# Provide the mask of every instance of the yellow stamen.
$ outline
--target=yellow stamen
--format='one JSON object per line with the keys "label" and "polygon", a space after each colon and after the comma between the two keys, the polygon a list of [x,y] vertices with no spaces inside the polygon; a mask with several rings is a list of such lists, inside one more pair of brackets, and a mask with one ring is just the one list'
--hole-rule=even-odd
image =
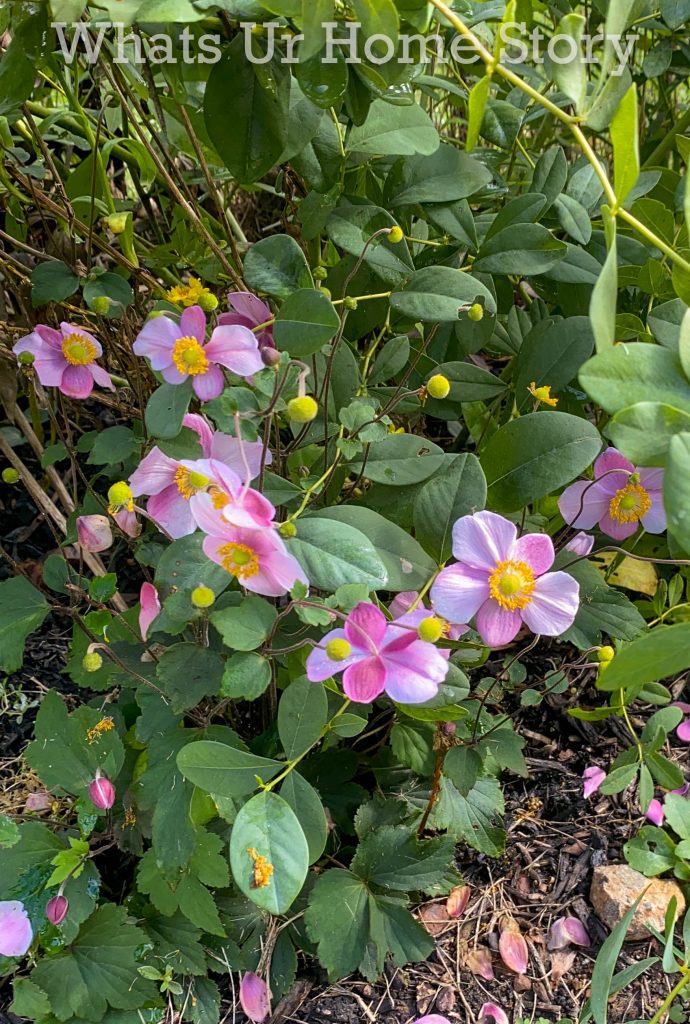
{"label": "yellow stamen", "polygon": [[202,474],[191,470],[183,466],[179,466],[175,473],[175,483],[179,491],[186,500],[190,500],[191,497],[205,489],[209,482],[208,478]]}
{"label": "yellow stamen", "polygon": [[214,486],[209,489],[209,490],[214,508],[219,510],[227,506],[230,502],[230,497],[218,487]]}
{"label": "yellow stamen", "polygon": [[108,716],[99,721],[96,725],[87,731],[87,742],[91,744],[98,740],[101,734],[110,731],[114,729],[114,722],[112,717]]}
{"label": "yellow stamen", "polygon": [[557,406],[559,399],[551,396],[551,386],[547,385],[537,387],[536,382],[534,381],[529,385],[528,390],[536,400],[553,407]]}
{"label": "yellow stamen", "polygon": [[647,491],[640,483],[630,483],[616,492],[609,504],[609,513],[612,519],[620,523],[632,523],[637,522],[651,509],[651,500]]}
{"label": "yellow stamen", "polygon": [[73,333],[64,338],[62,342],[62,350],[64,357],[70,365],[86,365],[94,361],[96,357],[96,349],[93,343],[87,338],[81,334],[77,333]]}
{"label": "yellow stamen", "polygon": [[515,560],[500,561],[489,577],[490,596],[503,608],[511,611],[523,608],[531,602],[535,583],[535,576],[533,571],[527,563]]}
{"label": "yellow stamen", "polygon": [[194,375],[205,374],[209,367],[209,362],[199,341],[195,337],[186,336],[178,339],[172,350],[172,359],[180,373]]}
{"label": "yellow stamen", "polygon": [[247,848],[247,852],[253,862],[253,888],[259,888],[266,887],[269,883],[274,870],[273,866],[269,862],[266,857],[259,854],[255,848]]}
{"label": "yellow stamen", "polygon": [[188,307],[194,305],[198,305],[201,298],[206,294],[210,294],[209,289],[205,288],[200,279],[190,276],[186,285],[178,285],[169,289],[167,293],[167,297],[170,302]]}
{"label": "yellow stamen", "polygon": [[232,542],[221,546],[218,550],[221,560],[221,565],[230,574],[241,580],[249,578],[259,573],[259,557],[257,552],[246,545]]}

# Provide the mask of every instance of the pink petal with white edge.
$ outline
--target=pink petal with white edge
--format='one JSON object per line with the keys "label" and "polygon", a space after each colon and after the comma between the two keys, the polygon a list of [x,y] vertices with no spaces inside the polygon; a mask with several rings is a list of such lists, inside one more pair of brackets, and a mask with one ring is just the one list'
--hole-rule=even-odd
{"label": "pink petal with white edge", "polygon": [[462,562],[442,569],[433,584],[430,593],[431,602],[436,612],[448,621],[459,623],[469,622],[489,596],[488,572],[484,569],[471,568]]}
{"label": "pink petal with white edge", "polygon": [[522,619],[532,632],[547,636],[559,636],[573,624],[579,608],[579,584],[572,576],[565,572],[559,571],[545,574],[537,580],[529,603],[522,611]]}
{"label": "pink petal with white edge", "polygon": [[494,599],[488,598],[481,607],[476,615],[475,626],[485,644],[490,647],[499,647],[512,641],[520,630],[522,623],[521,615],[517,610],[513,611],[502,608]]}
{"label": "pink petal with white edge", "polygon": [[484,1003],[481,1007],[479,1013],[479,1024],[510,1024],[509,1019],[505,1012],[495,1004],[491,1003]]}
{"label": "pink petal with white edge", "polygon": [[61,391],[69,397],[77,399],[84,399],[90,396],[93,390],[94,380],[89,366],[85,365],[68,365],[63,373],[61,382],[59,386]]}
{"label": "pink petal with white edge", "polygon": [[150,496],[147,505],[147,511],[153,520],[158,525],[175,540],[196,532],[196,522],[190,507],[190,503],[179,491],[176,485],[170,485],[157,494]]}
{"label": "pink petal with white edge", "polygon": [[657,534],[664,532],[667,526],[667,519],[662,494],[657,491],[649,491],[649,497],[651,502],[651,506],[648,512],[642,517],[641,522],[644,528],[648,533]]}
{"label": "pink petal with white edge", "polygon": [[181,315],[179,324],[182,337],[194,337],[199,343],[203,345],[206,333],[206,315],[199,305],[195,305],[185,309]]}
{"label": "pink petal with white edge", "polygon": [[592,529],[608,510],[610,498],[603,493],[599,485],[591,481],[579,481],[567,487],[558,500],[559,511],[566,522],[577,529]]}
{"label": "pink petal with white edge", "polygon": [[381,659],[377,657],[370,657],[359,661],[346,669],[343,678],[343,691],[355,703],[370,703],[383,692],[386,679],[386,669]]}
{"label": "pink petal with white edge", "polygon": [[182,335],[178,324],[167,316],[158,316],[147,321],[137,337],[133,345],[133,354],[149,359],[152,369],[159,371],[172,364],[172,349]]}
{"label": "pink petal with white edge", "polygon": [[167,456],[156,446],[144,457],[137,468],[131,475],[129,479],[129,485],[134,496],[158,494],[165,488],[174,483],[175,475],[179,466],[179,462]]}
{"label": "pink petal with white edge", "polygon": [[141,587],[140,596],[139,629],[143,640],[147,640],[149,630],[152,624],[161,612],[161,605],[156,587],[152,584],[148,582],[144,582]]}
{"label": "pink petal with white edge", "polygon": [[256,1024],[262,1024],[270,1012],[270,992],[265,982],[251,971],[242,976],[239,993],[240,1002],[242,1009],[248,1018]]}
{"label": "pink petal with white edge", "polygon": [[33,938],[32,928],[26,911],[22,902],[16,901],[0,901],[0,955],[7,957],[21,957],[26,953],[31,945]]}
{"label": "pink petal with white edge", "polygon": [[115,387],[108,372],[96,363],[92,362],[89,367],[95,382],[98,386],[110,390],[115,390]]}
{"label": "pink petal with white edge", "polygon": [[555,558],[555,552],[551,538],[545,534],[525,534],[517,540],[512,557],[525,562],[530,566],[536,575],[540,576],[550,568]]}
{"label": "pink petal with white edge", "polygon": [[210,340],[205,349],[206,356],[214,362],[224,366],[239,376],[248,377],[264,368],[263,362],[256,337],[250,330],[239,325],[217,327],[213,332]]}
{"label": "pink petal with white edge", "polygon": [[422,703],[435,697],[441,684],[448,673],[448,662],[433,645],[417,640],[403,651],[391,653],[385,648],[381,656],[386,668],[385,690],[392,700],[405,704],[413,704]]}
{"label": "pink petal with white edge", "polygon": [[300,582],[307,586],[309,582],[298,560],[291,554],[286,551],[273,551],[265,560],[261,559],[261,566],[259,571],[256,575],[240,581],[246,589],[264,596],[279,597],[291,591],[296,583]]}
{"label": "pink petal with white edge", "polygon": [[509,559],[517,536],[517,529],[514,523],[497,514],[486,511],[481,511],[471,515],[465,516],[457,520],[453,527],[453,553],[455,558],[469,566],[492,571],[497,562]]}
{"label": "pink petal with white edge", "polygon": [[373,604],[366,602],[361,602],[349,613],[345,628],[345,634],[348,641],[356,648],[374,653],[382,642],[386,632],[387,620],[383,613]]}
{"label": "pink petal with white edge", "polygon": [[635,468],[633,464],[627,459],[615,447],[609,447],[602,452],[595,461],[593,469],[595,478],[600,476],[613,470],[623,470],[629,472],[634,472]]}
{"label": "pink petal with white edge", "polygon": [[529,953],[526,941],[517,928],[513,926],[502,931],[499,937],[499,953],[505,965],[511,970],[518,974],[526,973],[529,960]]}
{"label": "pink petal with white edge", "polygon": [[225,385],[225,378],[218,366],[210,365],[206,373],[193,376],[193,389],[198,398],[203,402],[211,400],[218,397],[222,392]]}
{"label": "pink petal with white edge", "polygon": [[330,659],[326,651],[326,647],[331,640],[346,640],[344,630],[339,628],[330,632],[323,637],[318,647],[313,648],[306,660],[306,673],[309,680],[313,682],[320,682],[335,675],[362,659],[362,654],[358,651],[354,651],[344,659],[337,661]]}
{"label": "pink petal with white edge", "polygon": [[207,459],[211,457],[214,440],[216,434],[205,418],[199,414],[188,413],[183,417],[182,426],[194,430],[197,434],[201,444],[203,456]]}
{"label": "pink petal with white edge", "polygon": [[600,520],[599,526],[602,532],[616,540],[624,540],[631,536],[637,531],[639,524],[637,521],[633,522],[620,522],[612,518],[608,512]]}

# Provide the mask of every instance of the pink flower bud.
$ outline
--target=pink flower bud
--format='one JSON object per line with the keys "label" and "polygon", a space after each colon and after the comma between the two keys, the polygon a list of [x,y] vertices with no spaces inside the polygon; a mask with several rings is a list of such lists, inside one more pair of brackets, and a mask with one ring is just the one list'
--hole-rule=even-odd
{"label": "pink flower bud", "polygon": [[261,1024],[270,1013],[270,995],[268,987],[265,982],[254,973],[248,971],[242,978],[239,993],[240,1002],[244,1012],[251,1021]]}
{"label": "pink flower bud", "polygon": [[459,918],[463,913],[466,908],[470,898],[471,890],[469,886],[464,885],[454,887],[447,899],[446,908],[448,916],[455,919]]}
{"label": "pink flower bud", "polygon": [[527,944],[515,922],[508,922],[499,935],[499,951],[504,964],[511,970],[518,974],[526,974],[529,958],[529,954]]}
{"label": "pink flower bud", "polygon": [[140,596],[139,626],[143,641],[147,639],[149,628],[161,612],[161,605],[156,587],[152,584],[148,582],[144,582],[141,587]]}
{"label": "pink flower bud", "polygon": [[264,365],[269,367],[276,366],[280,363],[280,352],[275,347],[267,346],[261,347],[261,357]]}
{"label": "pink flower bud", "polygon": [[606,772],[597,766],[588,766],[583,773],[583,794],[584,798],[588,798],[595,792],[596,792],[606,777]]}
{"label": "pink flower bud", "polygon": [[509,1020],[505,1012],[495,1004],[491,1003],[484,1003],[481,1007],[479,1013],[479,1024],[510,1024]]}
{"label": "pink flower bud", "polygon": [[572,552],[580,556],[586,556],[590,554],[594,544],[594,537],[585,533],[580,530],[565,546],[565,550]]}
{"label": "pink flower bud", "polygon": [[585,946],[591,945],[590,938],[584,926],[579,919],[572,917],[567,918],[563,917],[554,921],[550,929],[547,946],[550,951],[560,949],[570,944]]}
{"label": "pink flower bud", "polygon": [[658,799],[654,798],[650,802],[646,810],[645,815],[646,819],[650,821],[658,827],[662,825],[665,815],[663,804]]}
{"label": "pink flower bud", "polygon": [[465,959],[465,964],[471,972],[487,981],[491,981],[495,980],[495,975],[493,969],[491,953],[484,947],[477,947],[469,952]]}
{"label": "pink flower bud", "polygon": [[103,515],[91,515],[78,517],[76,521],[76,527],[79,544],[87,551],[97,553],[107,549],[113,544],[113,536],[108,518]]}
{"label": "pink flower bud", "polygon": [[51,799],[50,794],[46,791],[39,791],[28,794],[24,806],[24,812],[42,812],[50,809],[51,805]]}
{"label": "pink flower bud", "polygon": [[68,913],[69,905],[67,898],[63,894],[59,894],[49,900],[45,909],[46,916],[51,924],[56,925],[60,924],[64,919]]}
{"label": "pink flower bud", "polygon": [[98,775],[90,785],[88,790],[90,799],[96,808],[104,810],[110,809],[113,805],[116,793],[115,788],[111,782],[106,778]]}
{"label": "pink flower bud", "polygon": [[447,722],[443,724],[442,730],[445,735],[450,736],[454,735],[456,733],[457,729],[456,723],[452,722]]}

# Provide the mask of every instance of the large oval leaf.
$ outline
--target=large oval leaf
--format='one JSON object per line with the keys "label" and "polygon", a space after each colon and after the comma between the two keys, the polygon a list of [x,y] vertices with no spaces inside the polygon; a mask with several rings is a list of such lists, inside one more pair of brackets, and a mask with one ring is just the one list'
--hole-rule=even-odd
{"label": "large oval leaf", "polygon": [[460,307],[467,307],[479,301],[490,315],[496,313],[496,305],[494,297],[488,288],[471,275],[448,267],[432,266],[418,271],[412,275],[402,290],[393,293],[389,299],[394,310],[414,321],[439,322],[456,322],[467,317]]}
{"label": "large oval leaf", "polygon": [[601,449],[601,439],[595,427],[584,419],[564,413],[554,412],[537,412],[510,421],[493,435],[480,455],[488,486],[488,505],[498,512],[514,512],[570,482],[591,465]]}
{"label": "large oval leaf", "polygon": [[368,479],[391,486],[406,486],[418,483],[426,479],[441,468],[445,458],[441,449],[432,442],[410,434],[394,434],[371,446],[366,461],[354,462],[351,469],[355,472],[363,472]]}
{"label": "large oval leaf", "polygon": [[328,701],[324,687],[319,683],[310,682],[305,676],[293,681],[283,692],[278,709],[277,723],[279,736],[288,762],[302,754],[317,741],[328,720]]}
{"label": "large oval leaf", "polygon": [[343,523],[335,525],[331,520],[319,517],[309,517],[299,520],[297,537],[286,542],[291,552],[301,564],[312,586],[332,593],[342,584],[362,583],[374,590],[387,586],[387,575],[385,567],[374,547],[365,535],[358,530]]}
{"label": "large oval leaf", "polygon": [[690,385],[686,379],[677,353],[663,347],[639,342],[616,345],[596,355],[584,364],[579,375],[580,383],[589,396],[611,414],[639,402],[656,402],[670,405],[690,414]]}
{"label": "large oval leaf", "polygon": [[452,526],[458,518],[484,508],[486,502],[487,486],[481,465],[475,455],[466,453],[458,456],[440,478],[428,481],[417,496],[414,507],[414,523],[416,535],[427,550],[433,554],[441,565],[451,556]]}
{"label": "large oval leaf", "polygon": [[[301,891],[309,867],[309,849],[303,830],[293,810],[283,798],[270,791],[264,791],[251,799],[241,808],[233,825],[230,846],[230,863],[234,879],[240,890],[258,906],[272,914],[281,914],[287,911]],[[273,871],[261,874],[259,858],[264,858]]]}
{"label": "large oval leaf", "polygon": [[257,776],[266,782],[274,777],[283,766],[280,762],[258,756],[223,743],[212,741],[202,740],[185,745],[178,753],[177,762],[178,767],[183,776],[204,791],[224,797],[236,798],[244,796],[257,788]]}

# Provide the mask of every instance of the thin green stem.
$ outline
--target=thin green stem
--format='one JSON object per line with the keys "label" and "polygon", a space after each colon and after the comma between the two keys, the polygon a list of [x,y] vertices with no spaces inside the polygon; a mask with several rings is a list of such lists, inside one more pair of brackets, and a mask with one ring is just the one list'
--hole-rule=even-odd
{"label": "thin green stem", "polygon": [[346,698],[343,704],[331,719],[325,725],[314,742],[304,751],[300,755],[288,762],[286,768],[275,778],[262,787],[265,790],[271,790],[287,777],[306,756],[312,750],[321,742],[332,728],[335,721],[344,713],[351,703],[350,699]]}

